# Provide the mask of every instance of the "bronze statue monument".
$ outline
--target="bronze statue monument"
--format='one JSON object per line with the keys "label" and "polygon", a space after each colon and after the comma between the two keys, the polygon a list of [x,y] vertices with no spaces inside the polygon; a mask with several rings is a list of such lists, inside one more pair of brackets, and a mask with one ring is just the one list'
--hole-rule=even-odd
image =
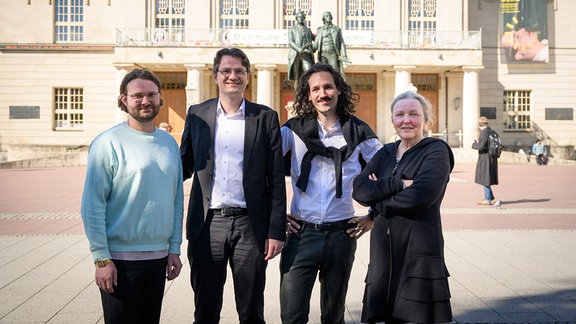
{"label": "bronze statue monument", "polygon": [[347,57],[345,45],[341,30],[338,26],[333,25],[332,20],[333,18],[331,12],[328,11],[323,14],[323,26],[318,27],[314,45],[314,49],[317,50],[317,56],[318,62],[326,63],[332,66],[344,77],[344,66],[352,63]]}
{"label": "bronze statue monument", "polygon": [[296,24],[289,30],[288,35],[290,50],[288,56],[288,79],[294,81],[295,88],[301,75],[309,69],[314,63],[314,36],[311,31],[306,25],[306,16],[303,11],[299,11],[296,15]]}

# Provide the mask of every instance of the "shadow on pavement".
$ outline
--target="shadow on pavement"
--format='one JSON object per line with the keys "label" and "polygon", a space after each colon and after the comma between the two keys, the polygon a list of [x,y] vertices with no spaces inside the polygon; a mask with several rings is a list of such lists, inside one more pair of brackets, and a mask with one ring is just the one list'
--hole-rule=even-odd
{"label": "shadow on pavement", "polygon": [[487,298],[483,300],[486,305],[486,308],[469,309],[465,312],[460,314],[455,314],[454,323],[521,323],[575,323],[576,317],[576,305],[575,301],[576,293],[576,289],[567,289],[563,290],[550,291],[550,293],[533,295],[527,294],[523,296],[502,298]]}
{"label": "shadow on pavement", "polygon": [[509,205],[508,204],[527,203],[541,203],[551,201],[551,199],[549,198],[545,198],[541,199],[523,199],[508,201],[509,200],[503,201],[503,204]]}

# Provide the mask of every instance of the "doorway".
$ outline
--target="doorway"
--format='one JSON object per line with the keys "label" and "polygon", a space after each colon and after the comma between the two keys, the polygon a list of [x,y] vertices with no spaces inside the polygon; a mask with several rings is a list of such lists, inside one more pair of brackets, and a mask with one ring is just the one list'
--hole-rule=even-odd
{"label": "doorway", "polygon": [[418,93],[425,97],[432,105],[432,112],[433,122],[429,126],[429,130],[433,133],[438,133],[438,118],[439,114],[438,109],[439,85],[439,78],[438,74],[420,74],[412,73],[411,78],[412,84],[418,89]]}
{"label": "doorway", "polygon": [[172,128],[170,134],[174,137],[178,144],[180,144],[186,116],[187,109],[186,104],[186,93],[185,89],[186,85],[186,73],[182,72],[154,72],[160,80],[162,89],[162,96],[164,104],[154,121],[155,126],[157,126],[162,122],[168,122]]}
{"label": "doorway", "polygon": [[356,107],[355,116],[368,124],[376,134],[377,132],[377,99],[376,74],[364,73],[346,73],[346,80],[352,87],[353,91],[359,94],[359,101]]}

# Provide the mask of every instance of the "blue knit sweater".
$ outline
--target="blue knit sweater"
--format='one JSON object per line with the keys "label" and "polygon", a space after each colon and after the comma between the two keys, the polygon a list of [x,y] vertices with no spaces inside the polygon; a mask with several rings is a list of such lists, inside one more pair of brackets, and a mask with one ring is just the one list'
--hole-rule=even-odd
{"label": "blue knit sweater", "polygon": [[121,252],[143,252],[168,250],[169,253],[179,254],[182,241],[183,200],[182,167],[177,143],[169,134],[161,130],[157,130],[151,133],[140,132],[130,127],[125,123],[120,123],[96,137],[89,148],[86,178],[82,200],[81,214],[92,254],[94,260],[111,258],[110,251]]}

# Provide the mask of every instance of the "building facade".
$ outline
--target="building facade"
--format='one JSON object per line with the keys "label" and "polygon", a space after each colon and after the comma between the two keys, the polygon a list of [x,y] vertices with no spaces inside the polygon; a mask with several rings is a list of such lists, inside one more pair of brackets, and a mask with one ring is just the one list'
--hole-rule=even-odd
{"label": "building facade", "polygon": [[[26,147],[35,152],[44,147],[70,149],[87,147],[97,134],[126,118],[117,106],[118,85],[126,73],[135,68],[146,68],[155,72],[162,81],[165,105],[155,123],[170,122],[173,136],[179,141],[188,106],[218,95],[212,72],[213,55],[222,47],[240,47],[246,52],[253,66],[246,98],[276,109],[282,122],[288,118],[287,106],[293,97],[293,82],[287,79],[288,47],[287,31],[295,22],[296,12],[306,12],[306,22],[313,32],[321,25],[323,12],[332,12],[334,24],[342,28],[350,62],[345,69],[346,78],[361,96],[356,115],[373,126],[382,143],[393,135],[389,105],[396,94],[414,87],[434,105],[434,121],[430,135],[445,138],[452,147],[468,148],[477,136],[477,118],[483,114],[489,118],[491,127],[499,132],[506,148],[512,151],[529,148],[536,138],[541,138],[555,157],[575,159],[576,129],[573,115],[576,96],[576,39],[569,15],[576,9],[576,2],[568,0],[363,0],[160,0],[130,1],[106,0],[0,0],[2,10],[0,26],[0,161],[15,159]],[[533,37],[534,44],[545,46],[545,59],[529,59],[529,52],[537,46],[521,44],[522,30]]]}

